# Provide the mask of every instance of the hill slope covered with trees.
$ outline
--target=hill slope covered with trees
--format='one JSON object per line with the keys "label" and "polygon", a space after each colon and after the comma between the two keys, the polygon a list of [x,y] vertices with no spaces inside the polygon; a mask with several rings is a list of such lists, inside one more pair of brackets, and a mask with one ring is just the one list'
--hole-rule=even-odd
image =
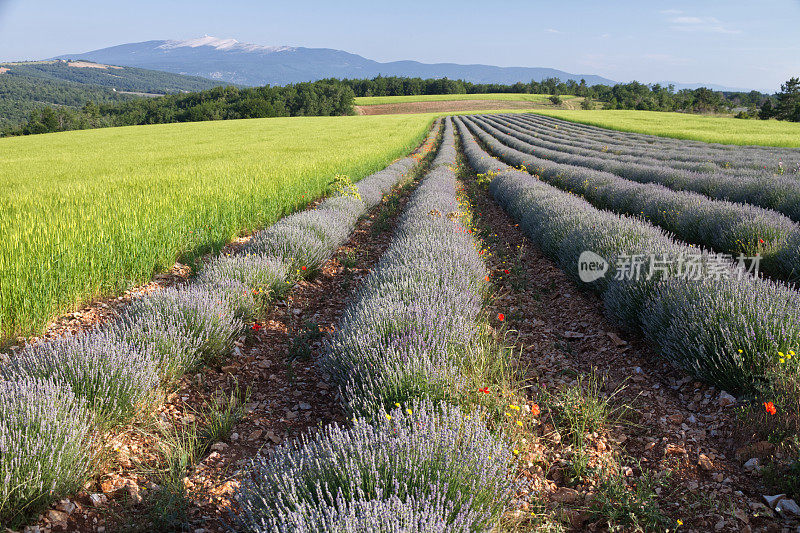
{"label": "hill slope covered with trees", "polygon": [[32,112],[48,107],[78,109],[90,102],[101,104],[128,101],[142,94],[164,94],[201,91],[224,84],[209,79],[130,67],[115,67],[86,62],[42,61],[40,62],[12,63],[0,64],[0,130],[15,126],[30,117]]}

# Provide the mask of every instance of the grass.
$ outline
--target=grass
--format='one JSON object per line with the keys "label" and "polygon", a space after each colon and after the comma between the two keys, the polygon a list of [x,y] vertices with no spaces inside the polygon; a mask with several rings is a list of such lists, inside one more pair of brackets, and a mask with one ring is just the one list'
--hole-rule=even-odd
{"label": "grass", "polygon": [[539,114],[551,116],[575,122],[623,131],[641,133],[674,138],[727,144],[776,146],[785,147],[800,147],[800,124],[773,120],[747,120],[725,117],[665,112],[626,110],[597,110],[593,111],[575,110],[535,110]]}
{"label": "grass", "polygon": [[147,504],[149,518],[157,531],[184,531],[188,520],[188,512],[192,504],[190,500],[184,480],[190,470],[206,455],[213,444],[228,439],[234,427],[244,414],[244,406],[249,400],[250,390],[242,391],[236,385],[228,395],[216,396],[196,414],[202,423],[192,423],[186,427],[169,427],[162,430],[157,441],[156,451],[158,458],[158,466],[143,469],[143,473],[156,482],[157,486],[152,492],[148,493]]}
{"label": "grass", "polygon": [[117,294],[133,285],[143,283],[178,260],[189,263],[200,254],[219,249],[237,235],[271,224],[285,214],[301,208],[326,191],[334,175],[345,174],[356,180],[378,170],[422,141],[432,117],[420,115],[280,118],[125,127],[0,139],[0,253],[0,338],[7,340],[15,336],[39,334],[52,316],[71,311],[97,297]]}
{"label": "grass", "polygon": [[[389,96],[357,97],[354,104],[361,106],[370,105],[390,104],[420,102],[443,101],[484,100],[499,101],[520,101],[544,104],[550,103],[548,99],[550,95],[538,94],[514,93],[488,93],[484,94],[461,94],[427,95]],[[574,96],[561,96],[564,100],[574,98]]]}

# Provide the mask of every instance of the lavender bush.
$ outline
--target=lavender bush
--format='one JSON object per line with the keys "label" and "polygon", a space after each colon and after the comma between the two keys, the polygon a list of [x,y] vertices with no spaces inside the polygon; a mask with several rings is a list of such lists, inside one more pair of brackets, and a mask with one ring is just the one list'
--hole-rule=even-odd
{"label": "lavender bush", "polygon": [[233,348],[233,343],[244,330],[244,324],[236,315],[223,294],[200,285],[166,289],[133,303],[125,312],[121,321],[112,328],[118,336],[140,346],[148,346],[153,354],[160,377],[164,380],[175,379],[201,362],[216,363]]}
{"label": "lavender bush", "polygon": [[474,242],[458,219],[459,209],[456,197],[454,165],[456,156],[452,125],[448,120],[443,134],[442,147],[433,162],[429,173],[411,199],[401,219],[395,238],[344,314],[336,334],[329,342],[325,364],[338,384],[349,409],[364,413],[373,413],[395,403],[415,398],[443,399],[460,379],[461,353],[455,346],[469,342],[475,336],[475,320],[482,304],[482,283],[486,270],[477,252]]}
{"label": "lavender bush", "polygon": [[8,527],[15,527],[47,506],[53,499],[79,489],[88,476],[91,459],[89,448],[92,417],[69,387],[49,379],[20,377],[13,381],[0,381],[0,523]]}
{"label": "lavender bush", "polygon": [[[776,351],[800,346],[800,295],[783,284],[752,277],[738,271],[728,262],[721,279],[702,281],[658,275],[648,281],[644,275],[637,281],[617,280],[608,275],[590,285],[601,294],[612,317],[629,327],[640,327],[663,355],[695,375],[735,394],[758,392],[764,370],[778,365]],[[492,195],[520,224],[529,237],[569,273],[576,274],[579,254],[585,250],[596,251],[613,265],[618,257],[637,253],[660,254],[670,257],[693,255],[697,250],[672,240],[660,230],[642,221],[598,210],[582,199],[560,191],[524,173],[507,167],[495,174],[490,186]],[[470,164],[479,172],[497,169],[497,161],[491,160],[477,144],[466,126],[459,120],[459,128]]]}
{"label": "lavender bush", "polygon": [[[721,283],[710,280],[688,283],[671,280],[660,283],[656,286],[641,314],[644,334],[659,346],[663,355],[703,380],[723,384],[728,392],[741,393],[752,391],[754,385],[763,384],[768,370],[780,366],[778,352],[787,353],[800,347],[800,294],[780,284],[759,279],[745,278]],[[789,371],[798,367],[790,365],[779,370]]]}
{"label": "lavender bush", "polygon": [[294,224],[290,217],[280,221],[268,229],[254,236],[243,249],[242,254],[246,255],[257,254],[262,256],[275,258],[285,264],[292,275],[304,268],[308,271],[315,271],[326,261],[330,245],[325,243],[314,231]]}
{"label": "lavender bush", "polygon": [[121,341],[109,332],[94,331],[86,333],[29,346],[2,368],[3,378],[9,380],[31,379],[35,378],[50,379],[70,387],[75,396],[84,402],[87,408],[95,413],[98,426],[107,427],[130,420],[149,398],[158,381],[155,362],[149,349]]}
{"label": "lavender bush", "polygon": [[[288,269],[282,259],[254,253],[244,255],[222,256],[211,261],[203,268],[198,276],[199,284],[208,287],[210,291],[220,291],[227,295],[227,303],[237,310],[236,314],[246,320],[251,320],[255,316],[263,314],[267,303],[273,298],[282,296],[287,290]],[[232,283],[241,284],[252,297],[248,298],[235,286],[224,287]],[[237,297],[241,294],[242,298]]]}
{"label": "lavender bush", "polygon": [[[277,511],[270,530],[282,533],[316,532],[351,533],[458,533],[472,530],[473,524],[486,522],[485,513],[468,509],[455,513],[445,498],[446,489],[433,487],[430,495],[417,497],[409,495],[405,501],[394,495],[384,499],[366,500],[360,499],[349,502],[341,497],[336,499],[335,505],[320,507],[314,504],[304,502],[290,511],[283,510]],[[269,531],[260,525],[251,528],[259,533]]]}
{"label": "lavender bush", "polygon": [[500,439],[492,436],[477,416],[465,417],[457,407],[444,405],[435,406],[429,402],[414,402],[370,423],[356,418],[352,428],[346,429],[334,424],[310,436],[282,445],[269,454],[257,456],[251,463],[251,473],[244,479],[239,497],[245,527],[251,531],[295,531],[316,530],[314,524],[327,524],[323,530],[360,531],[374,523],[379,516],[364,516],[366,510],[385,512],[395,508],[404,514],[389,520],[398,526],[408,521],[423,521],[417,527],[427,524],[445,531],[458,525],[470,531],[488,530],[502,510],[510,491],[505,469],[511,461],[510,448]]}
{"label": "lavender bush", "polygon": [[262,288],[254,289],[235,279],[220,277],[219,281],[206,279],[199,281],[198,286],[219,296],[220,300],[229,306],[236,318],[246,323],[251,322],[263,316],[272,297],[276,294],[282,294],[283,286],[277,288],[273,291],[266,291]]}
{"label": "lavender bush", "polygon": [[644,164],[640,162],[622,162],[615,159],[606,159],[596,156],[586,156],[567,153],[560,149],[561,145],[552,143],[548,145],[532,136],[523,134],[506,128],[507,132],[516,133],[513,135],[503,132],[511,138],[503,138],[514,148],[558,163],[575,165],[612,173],[627,179],[644,183],[658,183],[672,189],[694,191],[716,199],[745,203],[777,211],[796,221],[800,221],[800,180],[793,176],[755,173],[747,174],[741,172],[731,175],[721,172],[712,173],[696,172],[664,167],[658,164]]}
{"label": "lavender bush", "polygon": [[754,170],[764,174],[773,174],[781,169],[779,163],[783,164],[784,169],[795,168],[800,159],[798,149],[757,146],[736,146],[624,132],[580,124],[540,115],[525,114],[521,115],[504,115],[504,119],[551,138],[564,140],[575,146],[580,146],[602,152],[622,156],[630,155],[660,160],[666,165],[680,168],[691,169],[690,165],[698,165],[695,170],[703,172],[732,172]]}
{"label": "lavender bush", "polygon": [[[367,210],[378,204],[386,193],[387,193],[415,166],[416,162],[413,157],[407,157],[396,162],[385,169],[374,174],[360,181],[356,185],[360,198],[364,203]],[[435,128],[431,131],[431,136],[437,135],[439,131]]]}
{"label": "lavender bush", "polygon": [[512,148],[501,142],[514,143],[514,139],[488,124],[477,121],[470,124],[480,139],[502,160],[512,164],[524,164],[528,171],[554,186],[583,196],[598,208],[643,217],[687,242],[706,246],[728,254],[754,256],[757,252],[763,256],[762,269],[778,279],[793,281],[800,275],[800,226],[789,219],[773,211],[742,204],[713,200],[699,194],[685,191],[675,191],[656,184],[642,184],[623,179],[613,174],[578,166],[555,163]]}

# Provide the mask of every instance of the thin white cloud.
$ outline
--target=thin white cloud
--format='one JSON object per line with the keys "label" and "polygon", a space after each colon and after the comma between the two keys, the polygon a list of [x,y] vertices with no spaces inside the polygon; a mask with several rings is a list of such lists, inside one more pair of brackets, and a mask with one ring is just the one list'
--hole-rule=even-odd
{"label": "thin white cloud", "polygon": [[545,29],[545,32],[553,34],[558,34],[562,33],[558,30],[551,28],[547,28],[549,29]]}
{"label": "thin white cloud", "polygon": [[678,17],[671,19],[671,22],[677,24],[701,24],[705,20],[699,17],[695,17],[681,16],[683,17]]}
{"label": "thin white cloud", "polygon": [[600,38],[605,39],[609,38],[610,36],[610,34],[609,33],[605,33],[600,35]]}
{"label": "thin white cloud", "polygon": [[678,31],[693,32],[715,33],[724,34],[737,34],[742,31],[729,28],[721,21],[714,17],[680,16],[669,18],[671,29]]}

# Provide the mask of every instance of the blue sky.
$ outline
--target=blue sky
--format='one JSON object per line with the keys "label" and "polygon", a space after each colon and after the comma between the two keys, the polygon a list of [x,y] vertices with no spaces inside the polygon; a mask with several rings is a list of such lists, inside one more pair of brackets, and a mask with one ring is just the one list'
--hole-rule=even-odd
{"label": "blue sky", "polygon": [[504,66],[552,67],[575,73],[597,74],[616,80],[699,82],[772,91],[791,76],[800,76],[800,0],[761,0],[757,2],[733,0],[661,1],[518,1],[494,2],[466,0],[428,1],[312,1],[138,0],[134,2],[39,0],[0,0],[0,60],[40,59],[64,53],[76,53],[124,43],[156,39],[186,39],[207,35],[261,44],[338,48],[380,61],[411,59],[426,62],[483,63]]}

